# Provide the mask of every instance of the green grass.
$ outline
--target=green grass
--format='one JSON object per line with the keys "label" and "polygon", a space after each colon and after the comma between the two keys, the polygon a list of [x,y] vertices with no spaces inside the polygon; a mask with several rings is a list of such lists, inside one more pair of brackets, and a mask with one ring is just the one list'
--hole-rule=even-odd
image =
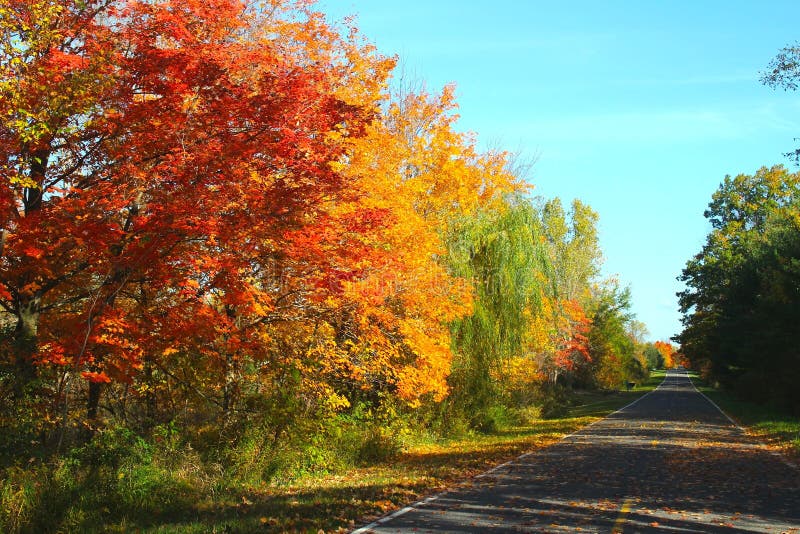
{"label": "green grass", "polygon": [[[628,391],[574,392],[556,416],[534,419],[527,424],[507,425],[487,434],[475,433],[447,439],[421,435],[409,435],[402,451],[392,459],[375,460],[345,469],[330,469],[327,473],[309,472],[293,480],[276,483],[226,484],[207,471],[193,451],[175,450],[165,456],[144,443],[129,442],[124,434],[109,434],[111,438],[140,453],[141,458],[120,457],[120,467],[89,476],[81,471],[71,471],[66,463],[61,476],[57,471],[41,476],[30,470],[19,470],[19,481],[0,481],[0,492],[18,491],[28,483],[38,484],[48,477],[57,494],[40,497],[38,510],[28,509],[29,513],[50,517],[36,523],[47,531],[179,533],[236,532],[345,532],[397,508],[456,485],[494,466],[529,451],[544,447],[626,405],[657,386],[663,379],[665,372],[655,372],[648,382]],[[18,509],[25,512],[25,494],[3,495],[4,500],[20,503]]]}
{"label": "green grass", "polygon": [[632,390],[611,392],[601,391],[579,391],[572,394],[570,405],[566,412],[568,417],[603,417],[633,401],[644,393],[651,391],[657,387],[664,379],[666,375],[666,370],[654,370],[646,383],[636,385]]}
{"label": "green grass", "polygon": [[800,460],[800,419],[775,410],[767,406],[741,400],[727,392],[712,387],[703,382],[695,373],[691,372],[690,376],[696,387],[749,432],[772,447],[782,450],[796,460]]}
{"label": "green grass", "polygon": [[[631,391],[575,392],[568,400],[568,404],[559,417],[536,420],[530,424],[503,428],[491,434],[470,434],[459,438],[441,439],[417,436],[397,458],[326,475],[307,476],[288,485],[248,488],[235,497],[198,504],[192,516],[143,528],[144,532],[264,532],[344,532],[426,496],[452,487],[494,466],[529,451],[544,447],[628,404],[643,394],[653,389],[663,380],[665,372],[654,372],[647,384],[638,385]],[[131,524],[119,528],[143,526]]]}

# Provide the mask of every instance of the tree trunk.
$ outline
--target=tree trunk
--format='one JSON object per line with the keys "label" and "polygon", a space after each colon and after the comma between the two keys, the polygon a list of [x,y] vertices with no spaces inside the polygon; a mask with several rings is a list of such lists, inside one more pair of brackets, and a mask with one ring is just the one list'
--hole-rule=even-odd
{"label": "tree trunk", "polygon": [[153,365],[150,357],[148,355],[145,359],[144,373],[145,381],[148,386],[145,393],[145,426],[149,429],[155,426],[157,420],[158,408],[158,402],[156,397],[153,373]]}
{"label": "tree trunk", "polygon": [[[19,398],[24,394],[28,385],[38,377],[34,359],[38,349],[38,326],[41,308],[42,294],[40,290],[32,293],[23,289],[30,279],[22,279],[18,285],[19,291],[16,304],[17,322],[14,334],[14,355],[16,371],[14,394]],[[28,158],[30,167],[30,178],[36,183],[38,187],[24,187],[22,193],[22,201],[25,217],[31,217],[42,210],[43,192],[43,186],[50,154],[49,148],[43,148],[27,154],[27,148],[23,151]],[[4,246],[6,237],[4,230],[2,238]]]}
{"label": "tree trunk", "polygon": [[98,382],[89,382],[87,406],[87,417],[89,422],[93,428],[96,427],[96,423],[98,422],[98,413],[99,403],[101,396],[103,384]]}
{"label": "tree trunk", "polygon": [[223,393],[223,418],[227,421],[235,406],[238,389],[238,366],[235,358],[231,354],[227,353],[225,357],[224,382]]}
{"label": "tree trunk", "polygon": [[14,353],[16,372],[14,393],[18,399],[23,396],[27,387],[37,376],[37,371],[34,360],[35,356],[38,351],[38,326],[40,311],[41,297],[37,294],[18,305],[17,322],[14,334]]}

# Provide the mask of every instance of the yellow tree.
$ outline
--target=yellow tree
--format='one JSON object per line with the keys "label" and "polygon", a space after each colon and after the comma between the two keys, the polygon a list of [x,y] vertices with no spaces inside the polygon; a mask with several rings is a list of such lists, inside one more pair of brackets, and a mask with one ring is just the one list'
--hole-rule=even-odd
{"label": "yellow tree", "polygon": [[675,349],[671,343],[667,341],[656,341],[654,344],[655,347],[661,355],[663,359],[664,363],[664,367],[668,369],[673,368],[676,364],[674,357],[675,353]]}
{"label": "yellow tree", "polygon": [[381,224],[372,224],[371,233],[359,242],[371,252],[361,257],[357,270],[351,271],[345,283],[336,326],[339,350],[346,346],[348,364],[363,381],[365,387],[384,387],[413,405],[426,396],[440,401],[448,392],[446,380],[451,368],[452,356],[449,323],[471,311],[471,283],[450,273],[441,260],[447,252],[444,241],[448,226],[454,219],[474,216],[478,210],[499,202],[502,194],[521,189],[523,184],[508,170],[506,154],[478,154],[473,137],[455,132],[453,87],[446,87],[439,95],[433,95],[423,91],[411,92],[387,101],[380,118],[369,125],[363,138],[353,140],[351,152],[341,162],[342,171],[356,181],[358,196],[351,202],[337,205],[337,217],[357,223],[357,213],[367,211]]}

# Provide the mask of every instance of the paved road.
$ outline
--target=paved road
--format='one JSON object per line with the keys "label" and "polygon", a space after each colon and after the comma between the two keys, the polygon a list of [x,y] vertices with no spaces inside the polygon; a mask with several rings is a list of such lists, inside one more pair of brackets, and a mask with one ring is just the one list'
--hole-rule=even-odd
{"label": "paved road", "polygon": [[435,497],[356,532],[605,532],[800,532],[800,472],[743,433],[731,421],[693,387],[683,371],[670,371],[661,386],[631,405],[545,449],[523,457],[475,479],[460,488]]}

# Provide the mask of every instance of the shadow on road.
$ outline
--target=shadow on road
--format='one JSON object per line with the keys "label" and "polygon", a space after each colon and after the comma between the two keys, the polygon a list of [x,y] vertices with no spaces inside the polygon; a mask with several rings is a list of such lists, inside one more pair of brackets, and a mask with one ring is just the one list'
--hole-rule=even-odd
{"label": "shadow on road", "polygon": [[517,532],[639,532],[658,531],[689,532],[800,532],[800,475],[763,446],[743,434],[719,410],[693,388],[685,374],[672,371],[658,389],[627,408],[550,447],[480,477],[422,506],[371,528],[378,532],[477,532],[487,530]]}

